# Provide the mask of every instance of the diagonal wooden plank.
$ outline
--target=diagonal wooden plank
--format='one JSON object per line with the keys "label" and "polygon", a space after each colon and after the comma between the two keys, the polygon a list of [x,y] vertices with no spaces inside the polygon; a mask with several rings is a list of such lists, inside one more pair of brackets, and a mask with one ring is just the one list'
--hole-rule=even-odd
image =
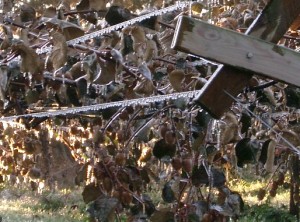
{"label": "diagonal wooden plank", "polygon": [[[225,90],[234,96],[241,92],[247,85],[252,76],[252,75],[230,67],[224,67],[219,73],[215,73],[204,87],[202,91],[195,100],[198,103],[215,118],[220,118],[223,114],[223,113],[229,109],[233,101],[224,91]],[[276,43],[277,43],[300,13],[300,7],[299,0],[271,0],[269,3],[249,28],[246,33],[252,36]],[[180,31],[185,27],[177,25],[172,45],[175,49],[179,47],[177,39],[181,37],[182,32]],[[196,48],[197,44],[202,44],[199,41],[194,47],[185,51],[185,52],[194,54],[192,50]],[[183,25],[189,25],[188,23]]]}
{"label": "diagonal wooden plank", "polygon": [[[283,47],[277,45],[249,35],[245,35],[234,31],[218,27],[186,16],[179,17],[179,25],[182,27],[181,32],[181,38],[177,38],[178,45],[177,49],[181,51],[186,51],[193,48],[193,53],[204,57],[241,70],[250,71],[254,73],[261,74],[270,78],[282,81],[300,87],[300,62],[300,53],[298,53],[293,50]],[[194,47],[198,42],[202,43]]]}

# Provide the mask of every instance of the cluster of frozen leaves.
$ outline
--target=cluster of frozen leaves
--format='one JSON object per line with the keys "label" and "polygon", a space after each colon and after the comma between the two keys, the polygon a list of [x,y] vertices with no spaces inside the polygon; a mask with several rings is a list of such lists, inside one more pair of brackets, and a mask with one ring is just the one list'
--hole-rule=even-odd
{"label": "cluster of frozen leaves", "polygon": [[[272,84],[266,79],[254,76],[246,90],[238,98],[243,105],[237,104],[219,120],[215,120],[192,101],[183,98],[141,105],[95,110],[62,116],[35,118],[25,116],[29,113],[134,99],[157,95],[165,95],[176,92],[200,90],[219,66],[215,63],[174,50],[170,48],[178,16],[186,14],[212,22],[219,26],[243,32],[265,5],[267,1],[210,1],[194,2],[191,6],[148,18],[135,24],[113,30],[105,35],[99,35],[76,44],[69,44],[70,40],[122,23],[175,3],[171,1],[147,1],[65,0],[49,5],[40,5],[38,0],[27,4],[6,4],[4,9],[7,13],[2,15],[1,34],[1,46],[0,89],[1,111],[3,116],[21,115],[13,126],[1,126],[3,143],[0,152],[0,179],[13,178],[15,182],[29,177],[33,191],[38,189],[40,182],[45,181],[53,188],[56,180],[60,187],[84,184],[83,199],[89,205],[88,212],[92,218],[101,221],[112,221],[122,212],[128,212],[128,221],[172,221],[176,220],[203,221],[220,221],[230,217],[237,218],[242,211],[243,202],[239,194],[226,187],[225,168],[236,177],[245,164],[258,164],[262,176],[275,172],[276,181],[286,173],[291,143],[294,148],[300,145],[298,120],[300,101],[299,89],[279,83]],[[280,43],[292,48],[298,48],[293,38],[297,37],[296,32],[290,32]],[[159,192],[161,207],[146,194],[151,189]],[[38,54],[37,51],[51,46],[47,54]]]}

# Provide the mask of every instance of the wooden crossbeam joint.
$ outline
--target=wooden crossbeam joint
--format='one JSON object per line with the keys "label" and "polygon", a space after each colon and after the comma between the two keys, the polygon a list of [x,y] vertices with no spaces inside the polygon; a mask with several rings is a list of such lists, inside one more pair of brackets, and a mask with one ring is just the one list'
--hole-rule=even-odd
{"label": "wooden crossbeam joint", "polygon": [[[198,96],[196,100],[199,104],[215,118],[221,118],[224,112],[229,109],[233,101],[228,95],[224,93],[225,89],[229,93],[234,96],[238,95],[247,85],[252,76],[251,72],[246,73],[238,69],[232,68],[232,66],[225,66],[219,73],[215,73],[209,80],[207,84],[203,88],[202,92]],[[300,13],[300,7],[299,0],[271,0],[262,12],[248,29],[246,34],[274,43],[277,43]],[[201,42],[195,40],[192,48],[186,50],[185,52],[202,56],[194,51]],[[181,22],[179,22],[176,29],[174,38],[181,38],[181,29],[184,28],[180,26]],[[175,48],[179,47],[178,42],[177,44],[173,44]],[[251,53],[247,57],[251,57]],[[187,22],[185,25],[189,25]]]}
{"label": "wooden crossbeam joint", "polygon": [[194,19],[186,16],[179,17],[180,37],[175,37],[171,47],[181,51],[191,51],[195,54],[211,60],[213,60],[240,70],[263,75],[267,77],[285,82],[289,84],[295,85],[300,87],[300,53],[298,53],[293,50],[247,35],[242,34],[234,31],[218,27],[199,20]]}

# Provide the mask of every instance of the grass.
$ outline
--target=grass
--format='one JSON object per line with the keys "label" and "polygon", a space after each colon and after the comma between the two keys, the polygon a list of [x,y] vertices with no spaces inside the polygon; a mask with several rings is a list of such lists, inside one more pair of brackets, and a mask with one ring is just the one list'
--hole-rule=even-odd
{"label": "grass", "polygon": [[233,190],[238,192],[242,197],[244,201],[245,205],[245,209],[239,221],[244,222],[275,222],[279,221],[284,222],[292,222],[297,221],[296,217],[289,214],[289,208],[290,192],[288,184],[283,185],[278,188],[276,196],[271,198],[267,191],[265,198],[261,201],[259,201],[257,196],[258,192],[261,188],[265,189],[268,183],[268,179],[257,178],[248,175],[245,179],[237,179],[229,181],[229,187]]}
{"label": "grass", "polygon": [[81,190],[63,191],[58,192],[54,194],[47,191],[41,194],[34,193],[25,189],[19,189],[12,187],[11,188],[2,190],[0,196],[0,215],[2,219],[2,222],[18,221],[23,222],[36,222],[41,221],[46,222],[50,221],[61,222],[79,222],[88,221],[85,211],[85,205],[81,197]]}
{"label": "grass", "polygon": [[[86,211],[86,206],[82,199],[81,194],[82,190],[78,188],[70,190],[57,191],[55,194],[45,190],[43,193],[32,192],[25,188],[7,187],[0,187],[0,215],[2,218],[2,222],[18,221],[25,222],[36,222],[41,221],[46,222],[51,221],[60,222],[82,222],[89,221]],[[228,184],[231,189],[241,194],[245,204],[245,209],[239,220],[242,222],[270,222],[277,221],[290,222],[297,221],[295,218],[288,214],[289,200],[289,190],[287,186],[282,186],[279,188],[276,196],[272,198],[267,194],[265,198],[261,201],[258,201],[257,194],[260,188],[266,188],[267,181],[260,178],[248,178],[246,179],[232,179]],[[155,204],[158,205],[165,204],[161,201],[161,193],[158,188],[152,190],[148,193],[152,198]]]}

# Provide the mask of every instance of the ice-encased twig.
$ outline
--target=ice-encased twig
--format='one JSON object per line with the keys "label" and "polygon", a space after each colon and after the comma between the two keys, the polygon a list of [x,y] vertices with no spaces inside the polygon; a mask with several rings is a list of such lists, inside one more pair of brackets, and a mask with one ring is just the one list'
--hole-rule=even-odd
{"label": "ice-encased twig", "polygon": [[[185,7],[190,3],[186,2],[179,2],[179,0],[176,4],[165,8],[148,13],[118,24],[99,30],[71,40],[67,41],[67,45],[68,44],[72,45],[84,42],[88,40],[117,30],[121,28],[124,28],[147,19],[151,18],[151,17],[160,15],[180,9]],[[36,52],[39,54],[50,52],[52,48],[52,46],[48,46],[41,49],[37,49]]]}
{"label": "ice-encased twig", "polygon": [[75,114],[92,111],[103,110],[108,108],[117,107],[123,107],[139,105],[147,105],[151,103],[160,102],[168,100],[176,100],[182,98],[189,99],[194,98],[197,94],[201,92],[201,90],[196,90],[194,91],[190,91],[170,94],[164,95],[160,95],[149,97],[126,100],[113,102],[98,104],[88,106],[76,107],[68,108],[63,110],[59,110],[44,112],[33,113],[21,115],[5,117],[0,117],[0,122],[6,122],[15,120],[22,117],[42,118],[45,117],[53,117],[62,115]]}

